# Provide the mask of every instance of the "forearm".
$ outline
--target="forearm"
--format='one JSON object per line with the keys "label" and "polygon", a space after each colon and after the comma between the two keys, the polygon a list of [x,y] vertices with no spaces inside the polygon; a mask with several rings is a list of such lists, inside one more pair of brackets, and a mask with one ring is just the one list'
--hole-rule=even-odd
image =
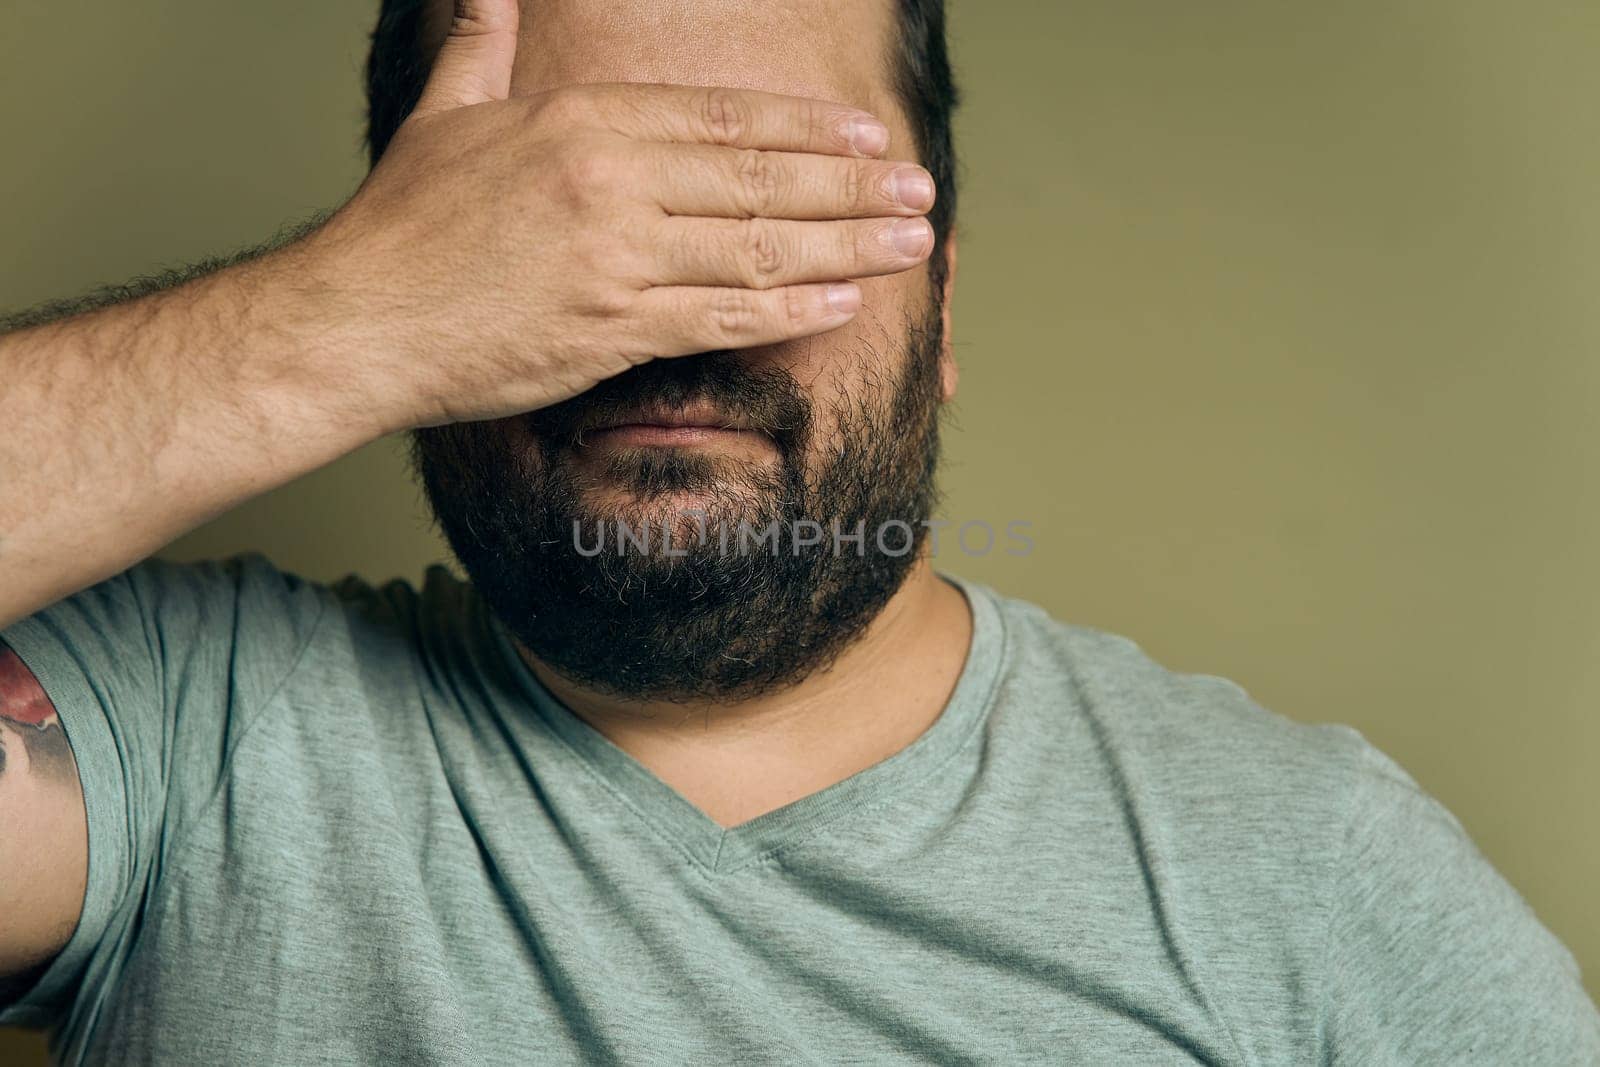
{"label": "forearm", "polygon": [[163,290],[0,336],[0,627],[118,571],[228,508],[317,468],[383,433],[382,405],[359,394],[371,361],[370,326],[346,307],[329,268],[302,241]]}

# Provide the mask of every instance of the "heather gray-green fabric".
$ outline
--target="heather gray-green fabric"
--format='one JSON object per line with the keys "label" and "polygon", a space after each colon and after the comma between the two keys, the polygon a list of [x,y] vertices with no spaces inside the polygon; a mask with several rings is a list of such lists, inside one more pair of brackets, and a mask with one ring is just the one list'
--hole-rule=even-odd
{"label": "heather gray-green fabric", "polygon": [[0,1020],[53,1027],[63,1061],[124,1064],[324,1064],[1207,1063],[1600,1064],[1597,1018],[1572,957],[1479,853],[1453,817],[1351,728],[1297,724],[1259,706],[1232,681],[1165,669],[1126,638],[1052,619],[1042,609],[957,578],[977,621],[968,663],[941,718],[909,748],[837,785],[726,831],[549,697],[467,585],[434,568],[420,590],[405,584],[310,584],[253,555],[205,565],[146,562],[4,632],[54,700],[80,764],[91,831],[85,913],[62,956]]}

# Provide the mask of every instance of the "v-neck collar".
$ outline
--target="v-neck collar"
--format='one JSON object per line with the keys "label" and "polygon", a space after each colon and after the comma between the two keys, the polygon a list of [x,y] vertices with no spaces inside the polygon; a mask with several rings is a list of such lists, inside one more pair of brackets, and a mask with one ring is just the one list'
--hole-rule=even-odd
{"label": "v-neck collar", "polygon": [[512,676],[544,725],[643,820],[710,872],[728,872],[798,841],[836,819],[864,807],[929,774],[955,754],[985,717],[1003,663],[1005,640],[1003,620],[989,588],[956,576],[939,574],[964,594],[974,621],[966,661],[944,710],[931,726],[902,750],[832,785],[730,828],[721,826],[645,766],[559,702],[522,659],[506,627],[485,610],[490,629]]}

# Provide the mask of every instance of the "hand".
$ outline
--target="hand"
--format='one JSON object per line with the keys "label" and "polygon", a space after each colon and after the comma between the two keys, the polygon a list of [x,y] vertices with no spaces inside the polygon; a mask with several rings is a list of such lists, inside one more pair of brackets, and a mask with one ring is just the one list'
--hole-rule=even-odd
{"label": "hand", "polygon": [[888,130],[869,114],[840,104],[747,90],[625,83],[576,85],[509,100],[517,18],[516,0],[462,2],[419,103],[357,194],[313,237],[319,264],[355,302],[351,312],[379,332],[374,345],[394,429],[505,416],[559,402],[648,359],[778,343],[838,328],[855,314],[861,291],[850,279],[896,273],[923,262],[933,242],[925,214],[935,196],[930,176],[919,166],[882,160]]}

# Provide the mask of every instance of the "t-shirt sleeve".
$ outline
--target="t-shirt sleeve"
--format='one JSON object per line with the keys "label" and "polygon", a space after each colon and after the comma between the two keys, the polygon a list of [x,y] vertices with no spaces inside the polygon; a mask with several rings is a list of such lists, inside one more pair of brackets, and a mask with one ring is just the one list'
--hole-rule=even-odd
{"label": "t-shirt sleeve", "polygon": [[1600,1064],[1600,1016],[1586,993],[1573,955],[1539,921],[1520,895],[1481,854],[1454,816],[1386,756],[1367,748],[1329,931],[1323,1027],[1329,1062],[1356,1064]]}
{"label": "t-shirt sleeve", "polygon": [[34,674],[55,708],[79,768],[88,825],[88,879],[81,917],[65,948],[21,998],[0,1007],[0,1024],[45,1028],[93,1011],[115,978],[136,934],[145,903],[186,824],[219,790],[235,743],[308,647],[328,602],[321,587],[278,570],[261,555],[252,554],[189,565],[150,559],[11,625],[0,636]]}

